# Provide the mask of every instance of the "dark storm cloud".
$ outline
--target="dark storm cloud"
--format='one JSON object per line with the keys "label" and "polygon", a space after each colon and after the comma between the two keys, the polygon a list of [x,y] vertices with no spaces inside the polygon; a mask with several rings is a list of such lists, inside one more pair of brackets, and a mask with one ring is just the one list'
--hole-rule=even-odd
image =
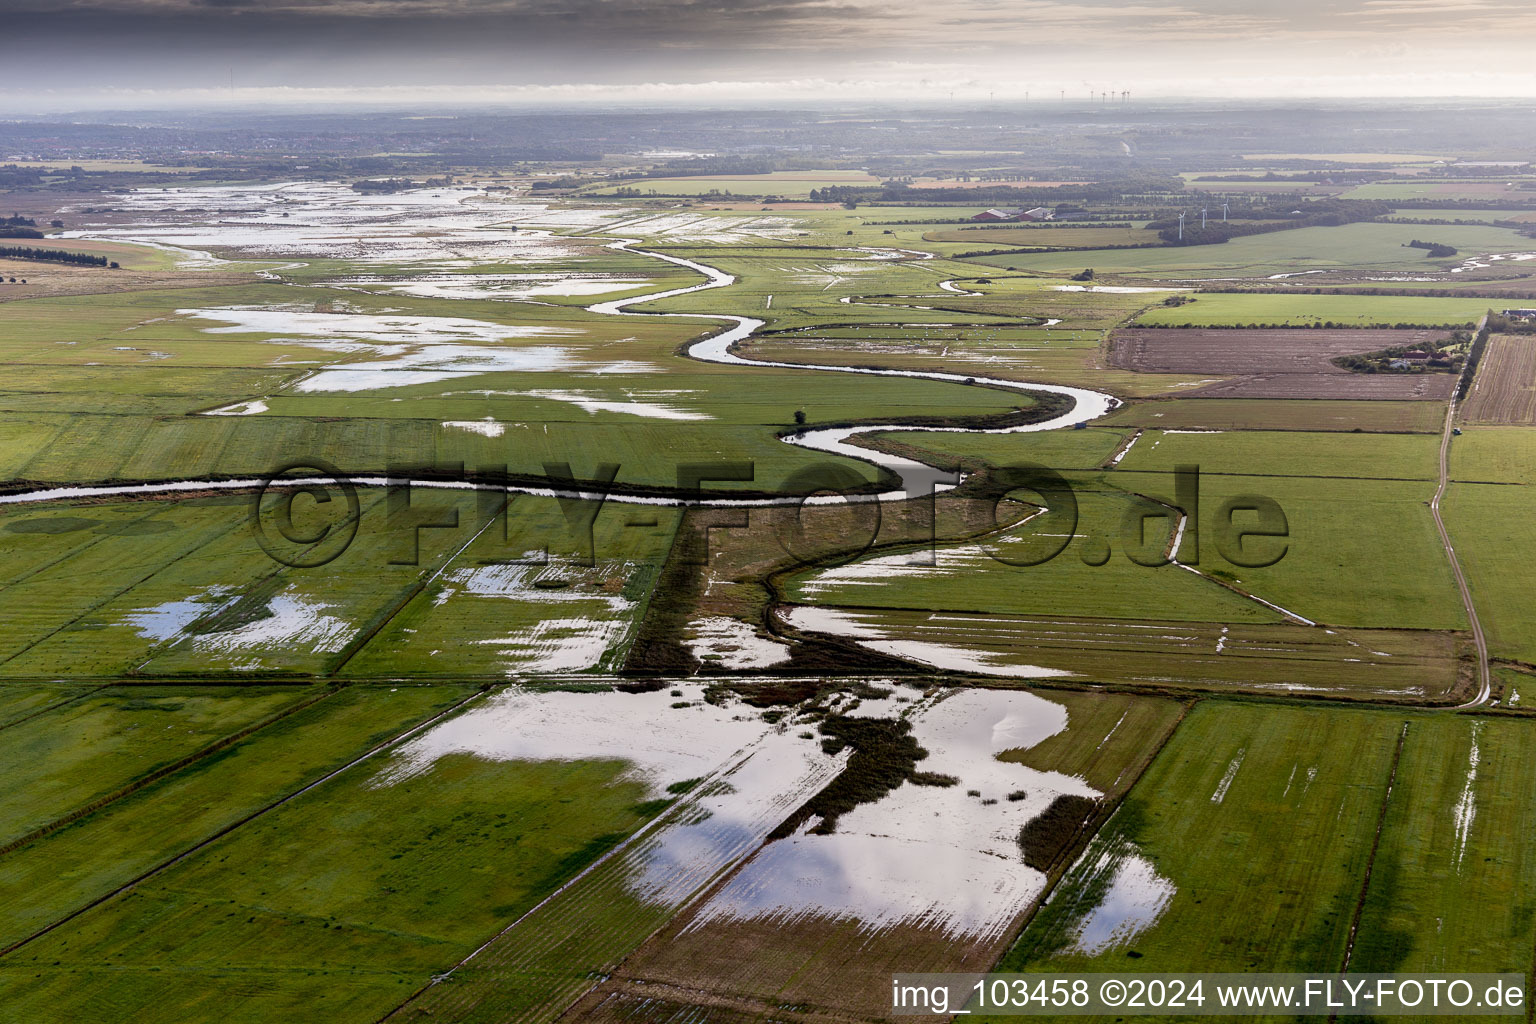
{"label": "dark storm cloud", "polygon": [[1536,8],[1519,0],[275,0],[0,0],[8,47],[0,69],[0,88],[39,90],[103,86],[115,89],[306,88],[489,85],[603,85],[900,78],[929,89],[929,80],[1016,79],[1020,89],[1051,75],[1073,85],[1093,75],[1174,79],[1194,73],[1269,80],[1258,89],[1311,89],[1318,73],[1409,77],[1433,66],[1523,69],[1529,58],[1508,65],[1488,56],[1501,49],[1523,54],[1536,30]]}
{"label": "dark storm cloud", "polygon": [[775,67],[780,52],[833,54],[851,47],[878,53],[879,43],[853,30],[870,21],[870,11],[849,0],[331,0],[95,0],[62,6],[43,0],[0,0],[10,56],[0,71],[0,85],[55,88],[106,85],[117,88],[189,88],[229,82],[262,87],[420,84],[669,81],[741,76],[740,54],[766,54],[755,71]]}

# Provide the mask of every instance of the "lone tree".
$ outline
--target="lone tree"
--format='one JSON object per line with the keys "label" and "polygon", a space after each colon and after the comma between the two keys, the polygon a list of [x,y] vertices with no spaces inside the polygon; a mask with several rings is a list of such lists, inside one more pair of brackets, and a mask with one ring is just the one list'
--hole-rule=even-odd
{"label": "lone tree", "polygon": [[794,414],[794,421],[796,425],[804,426],[808,419],[804,410],[796,410]]}
{"label": "lone tree", "polygon": [[1072,276],[1072,280],[1077,281],[1090,281],[1094,279],[1095,273],[1092,268],[1087,268],[1077,274]]}

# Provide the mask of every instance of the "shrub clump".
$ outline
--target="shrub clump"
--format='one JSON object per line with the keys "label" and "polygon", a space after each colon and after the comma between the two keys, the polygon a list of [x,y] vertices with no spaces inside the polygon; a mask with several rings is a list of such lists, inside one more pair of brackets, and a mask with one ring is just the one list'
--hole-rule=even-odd
{"label": "shrub clump", "polygon": [[1071,844],[1082,825],[1096,813],[1099,805],[1095,799],[1077,795],[1060,795],[1055,798],[1045,812],[1029,822],[1021,829],[1018,839],[1026,865],[1042,872],[1047,871]]}
{"label": "shrub clump", "polygon": [[910,734],[911,724],[903,719],[856,718],[830,714],[819,723],[823,750],[834,755],[850,748],[852,752],[841,773],[769,834],[770,840],[788,837],[813,816],[822,819],[811,831],[815,834],[830,834],[835,831],[838,818],[861,804],[875,802],[907,781],[916,781],[915,776],[926,776],[925,785],[954,784],[935,781],[951,777],[917,772],[916,764],[929,755]]}

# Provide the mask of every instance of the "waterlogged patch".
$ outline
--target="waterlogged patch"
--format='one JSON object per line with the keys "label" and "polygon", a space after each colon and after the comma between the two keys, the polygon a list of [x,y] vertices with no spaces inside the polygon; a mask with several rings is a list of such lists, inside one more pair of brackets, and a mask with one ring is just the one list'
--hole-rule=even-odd
{"label": "waterlogged patch", "polygon": [[[976,650],[933,642],[904,639],[873,621],[876,617],[842,610],[809,606],[795,606],[778,612],[782,619],[794,628],[848,638],[871,650],[947,670],[1021,678],[1042,678],[1074,675],[1071,671],[1013,662],[1003,653]],[[892,567],[905,565],[905,554],[856,563],[833,570],[801,588],[808,595],[824,588],[847,583],[877,585],[890,579],[877,575],[871,567],[883,562]],[[932,567],[917,567],[929,572],[935,571]]]}
{"label": "waterlogged patch", "polygon": [[[296,652],[331,653],[341,651],[357,632],[357,626],[328,612],[335,606],[296,592],[292,587],[252,601],[229,588],[215,586],[191,597],[131,612],[123,620],[142,636],[203,654],[225,656],[232,661],[231,668],[246,669],[272,667],[289,662]],[[242,611],[241,606],[248,603],[251,607]]]}
{"label": "waterlogged patch", "polygon": [[648,391],[625,391],[626,399],[616,400],[586,391],[535,389],[535,390],[502,392],[507,395],[530,397],[574,405],[591,415],[601,412],[625,414],[648,418],[670,420],[707,420],[715,418],[708,414],[679,408],[674,405],[647,399],[686,393],[674,390]]}
{"label": "waterlogged patch", "polygon": [[1521,262],[1536,260],[1536,253],[1530,252],[1519,252],[1515,253],[1493,254],[1469,258],[1464,261],[1461,267],[1451,269],[1451,273],[1461,273],[1472,270],[1487,269],[1496,264],[1503,262]]}
{"label": "waterlogged patch", "polygon": [[629,623],[623,620],[567,617],[543,619],[531,628],[521,629],[505,637],[479,639],[475,643],[495,648],[506,672],[556,672],[579,671],[596,667],[606,653],[620,643],[628,633]]}
{"label": "waterlogged patch", "polygon": [[291,182],[271,184],[137,189],[113,198],[113,207],[137,216],[130,222],[69,231],[67,237],[119,238],[179,252],[183,265],[210,266],[220,263],[200,248],[229,249],[247,257],[318,258],[354,261],[365,264],[407,264],[438,270],[495,263],[535,263],[569,259],[580,254],[580,246],[568,239],[524,227],[594,227],[615,216],[612,210],[552,210],[540,202],[490,201],[491,194],[472,186],[423,188],[391,193],[360,193],[341,183]]}
{"label": "waterlogged patch", "polygon": [[1469,758],[1462,792],[1453,810],[1456,847],[1454,862],[1456,869],[1460,871],[1468,841],[1477,812],[1475,786],[1480,759],[1479,738],[1483,722],[1474,722],[1471,727]]}
{"label": "waterlogged patch", "polygon": [[227,606],[235,600],[233,587],[213,586],[193,596],[134,611],[124,616],[124,622],[135,629],[140,636],[157,641],[165,641],[182,635],[192,623],[206,615]]}
{"label": "waterlogged patch", "polygon": [[928,753],[915,767],[930,778],[951,776],[954,785],[904,783],[878,799],[842,813],[832,834],[817,834],[812,822],[761,850],[700,911],[687,930],[759,918],[787,922],[808,918],[856,920],[862,929],[873,930],[903,925],[935,928],[954,938],[991,940],[1002,937],[1044,884],[1044,875],[1019,863],[1018,833],[1060,795],[1096,797],[1100,794],[1078,779],[996,759],[1004,751],[1032,746],[1066,727],[1066,709],[1029,693],[969,689],[948,692],[905,708],[915,741]]}
{"label": "waterlogged patch", "polygon": [[[392,754],[373,780],[374,785],[389,785],[423,774],[444,756],[462,753],[493,761],[531,761],[615,760],[627,762],[626,777],[644,781],[655,795],[665,794],[669,785],[710,775],[732,756],[761,738],[770,728],[757,715],[742,715],[739,708],[703,703],[703,683],[678,682],[665,689],[641,693],[607,692],[533,691],[511,686],[467,712],[433,727]],[[681,691],[683,699],[670,695],[670,688]]]}
{"label": "waterlogged patch", "polygon": [[311,339],[350,342],[387,351],[402,347],[449,343],[494,344],[520,338],[581,335],[586,332],[579,328],[499,324],[470,318],[348,312],[327,312],[275,306],[233,306],[213,308],[178,309],[176,314],[190,318],[222,322],[224,326],[201,328],[205,334],[262,334],[273,340],[302,344]]}
{"label": "waterlogged patch", "polygon": [[[451,274],[425,275],[404,283],[389,283],[385,290],[397,294],[431,298],[520,300],[540,296],[563,296],[596,295],[648,286],[654,283],[651,279],[548,273],[544,274]],[[347,283],[377,284],[382,282],[378,279],[355,279]]]}
{"label": "waterlogged patch", "polygon": [[1247,749],[1245,748],[1239,750],[1228,766],[1211,797],[1211,802],[1219,804],[1223,802],[1226,795],[1240,768]]}
{"label": "waterlogged patch", "polygon": [[725,616],[715,616],[699,620],[689,625],[692,635],[685,642],[690,652],[707,667],[715,666],[735,670],[760,669],[788,661],[790,650],[787,644],[762,636],[746,622]]}
{"label": "waterlogged patch", "polygon": [[1123,836],[1109,842],[1096,844],[1083,858],[1088,870],[1077,883],[1082,891],[1101,892],[1099,900],[1084,913],[1073,934],[1071,952],[1091,957],[1125,946],[1152,926],[1170,903],[1177,890],[1173,882],[1157,872],[1156,867]]}
{"label": "waterlogged patch", "polygon": [[636,567],[626,562],[602,562],[592,567],[546,564],[502,564],[454,569],[444,574],[436,604],[442,605],[459,593],[475,596],[553,603],[592,602],[617,612],[631,610],[633,603],[619,593],[602,589],[611,580],[624,580]]}
{"label": "waterlogged patch", "polygon": [[[453,569],[442,577],[437,606],[460,597],[512,600],[550,606],[535,624],[520,627],[502,636],[477,639],[474,643],[494,650],[500,666],[506,673],[583,671],[599,666],[610,653],[621,649],[633,625],[633,602],[622,595],[622,583],[633,573],[635,566],[617,561],[584,568],[567,566],[516,564]],[[494,623],[495,611],[481,610]]]}
{"label": "waterlogged patch", "polygon": [[446,428],[455,429],[477,434],[488,437],[501,437],[505,432],[505,424],[498,422],[492,417],[487,416],[483,420],[473,421],[445,421],[442,425]]}
{"label": "waterlogged patch", "polygon": [[177,310],[183,316],[223,322],[224,326],[203,328],[207,334],[259,334],[269,343],[302,345],[331,352],[369,354],[380,358],[328,365],[292,385],[295,392],[348,392],[431,383],[492,372],[546,372],[575,369],[593,373],[644,372],[651,367],[631,362],[586,364],[570,347],[550,345],[507,345],[517,339],[585,334],[584,329],[544,326],[511,326],[464,318],[312,311],[274,307],[225,307]]}
{"label": "waterlogged patch", "polygon": [[268,405],[264,400],[257,399],[236,403],[205,411],[201,415],[216,416],[237,416],[256,415],[268,411]]}
{"label": "waterlogged patch", "polygon": [[672,213],[627,219],[608,228],[610,232],[665,238],[670,241],[684,241],[729,244],[760,238],[789,238],[804,233],[795,229],[797,222],[791,218],[768,216],[726,216],[686,213]]}

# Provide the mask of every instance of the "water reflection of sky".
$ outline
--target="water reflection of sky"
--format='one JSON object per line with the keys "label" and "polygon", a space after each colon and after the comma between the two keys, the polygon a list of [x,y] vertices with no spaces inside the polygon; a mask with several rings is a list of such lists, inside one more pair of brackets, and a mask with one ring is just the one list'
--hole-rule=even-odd
{"label": "water reflection of sky", "polygon": [[[1044,876],[1023,864],[1017,838],[1020,829],[1061,794],[1099,795],[1079,779],[996,760],[1001,751],[1034,745],[1066,727],[1066,709],[1030,693],[963,689],[936,703],[926,703],[912,714],[915,737],[930,754],[920,769],[958,776],[960,784],[946,788],[903,785],[876,803],[862,805],[842,817],[833,835],[800,834],[765,846],[700,912],[689,929],[720,921],[813,915],[857,920],[870,930],[900,925],[929,925],[957,936],[990,938],[1001,934],[1043,886]],[[1012,802],[1006,798],[1022,789],[1028,796]]]}
{"label": "water reflection of sky", "polygon": [[1125,844],[1102,855],[1096,865],[1095,872],[1113,871],[1104,900],[1084,916],[1078,929],[1072,952],[1091,956],[1127,943],[1152,925],[1161,914],[1176,893],[1176,888],[1170,880],[1160,875],[1151,861]]}

